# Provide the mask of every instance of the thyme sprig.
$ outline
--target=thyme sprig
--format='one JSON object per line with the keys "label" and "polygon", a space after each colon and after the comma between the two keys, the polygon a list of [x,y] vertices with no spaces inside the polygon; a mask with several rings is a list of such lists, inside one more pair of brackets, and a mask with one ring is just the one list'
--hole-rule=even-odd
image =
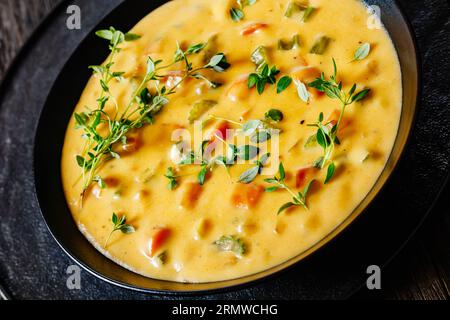
{"label": "thyme sprig", "polygon": [[168,169],[167,167],[166,174],[164,175],[169,181],[169,182],[167,186],[169,190],[174,190],[178,185],[178,181],[179,177],[176,173],[174,168],[173,167],[169,167]]}
{"label": "thyme sprig", "polygon": [[[218,87],[215,83],[202,74],[203,70],[212,70],[216,72],[223,72],[230,66],[223,53],[217,53],[204,65],[195,68],[189,60],[189,56],[198,53],[204,48],[205,44],[192,45],[183,51],[178,44],[172,63],[162,66],[162,60],[155,61],[149,56],[147,62],[146,72],[137,88],[133,92],[127,105],[119,112],[119,107],[111,94],[109,85],[112,79],[120,79],[124,73],[110,70],[114,63],[115,54],[120,51],[119,45],[125,41],[137,40],[139,36],[131,34],[126,34],[111,27],[109,30],[101,30],[96,33],[99,37],[108,40],[111,53],[105,65],[99,66],[91,66],[95,73],[100,75],[100,82],[101,92],[96,109],[89,112],[74,113],[76,128],[84,130],[82,137],[86,140],[84,149],[81,154],[76,156],[77,163],[82,169],[82,185],[81,200],[92,182],[99,180],[98,172],[103,164],[113,158],[120,158],[119,154],[114,151],[114,146],[119,143],[125,144],[127,139],[126,135],[132,130],[141,128],[148,124],[152,124],[154,115],[160,111],[162,107],[169,103],[169,96],[175,93],[180,84],[189,78],[205,80],[211,87]],[[159,81],[171,75],[162,72],[180,61],[184,61],[184,70],[179,80],[172,86],[161,85]],[[114,100],[115,112],[113,116],[104,111],[107,101]],[[108,129],[106,134],[100,134],[100,125],[105,125]]]}
{"label": "thyme sprig", "polygon": [[327,80],[323,72],[320,77],[309,83],[309,86],[325,93],[329,98],[339,100],[341,103],[341,110],[338,120],[334,123],[331,121],[324,122],[324,118],[323,113],[320,113],[317,123],[307,125],[309,126],[317,128],[317,132],[307,140],[310,144],[314,139],[323,149],[323,155],[315,161],[314,166],[321,169],[328,165],[326,182],[328,182],[333,176],[335,169],[335,165],[331,160],[336,144],[340,144],[340,140],[337,136],[345,112],[347,107],[348,106],[365,98],[370,91],[371,90],[367,88],[357,92],[355,83],[347,93],[343,88],[342,82],[337,80],[337,68],[335,60],[333,59],[333,66],[334,72]]}
{"label": "thyme sprig", "polygon": [[251,73],[248,78],[247,85],[249,89],[256,87],[258,93],[261,94],[263,93],[267,84],[273,85],[277,83],[277,76],[280,72],[275,65],[271,67],[267,64],[263,64],[261,68],[258,69],[256,73]]}
{"label": "thyme sprig", "polygon": [[312,184],[314,180],[309,181],[309,182],[305,187],[302,192],[298,192],[296,193],[287,186],[285,182],[285,172],[284,167],[282,163],[279,163],[278,175],[271,178],[264,179],[265,182],[272,184],[272,186],[266,188],[265,191],[268,192],[273,192],[279,189],[283,189],[289,192],[292,197],[292,201],[286,203],[282,205],[279,209],[277,213],[278,215],[289,208],[295,206],[301,206],[308,210],[307,201],[307,195]]}
{"label": "thyme sprig", "polygon": [[113,233],[117,231],[121,231],[122,233],[127,234],[133,233],[135,232],[135,228],[131,225],[130,224],[126,224],[126,216],[124,215],[123,214],[120,218],[116,213],[112,213],[112,218],[113,228],[105,242],[104,247],[106,248]]}

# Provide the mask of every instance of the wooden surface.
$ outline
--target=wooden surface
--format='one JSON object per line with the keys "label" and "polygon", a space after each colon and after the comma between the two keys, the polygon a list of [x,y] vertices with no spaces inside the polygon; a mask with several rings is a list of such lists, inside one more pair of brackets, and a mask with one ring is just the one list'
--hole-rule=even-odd
{"label": "wooden surface", "polygon": [[[361,299],[368,298],[395,299],[408,300],[413,299],[417,300],[428,299],[450,299],[450,240],[449,236],[450,226],[450,188],[447,186],[440,200],[427,221],[412,240],[384,272],[382,280],[383,289],[376,293],[364,291],[359,292],[356,297]],[[5,74],[6,70],[21,47],[39,23],[60,0],[0,0],[0,80]]]}

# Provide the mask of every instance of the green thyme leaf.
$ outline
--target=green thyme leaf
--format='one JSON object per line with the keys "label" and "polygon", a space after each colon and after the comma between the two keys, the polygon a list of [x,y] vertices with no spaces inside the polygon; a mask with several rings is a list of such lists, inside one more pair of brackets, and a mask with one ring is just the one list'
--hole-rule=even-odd
{"label": "green thyme leaf", "polygon": [[198,44],[189,46],[187,50],[186,49],[186,54],[196,54],[200,52],[205,48],[206,44],[207,43],[200,43]]}
{"label": "green thyme leaf", "polygon": [[276,109],[271,109],[265,113],[265,119],[269,121],[278,122],[282,121],[284,116],[283,117],[283,113],[280,110]]}
{"label": "green thyme leaf", "polygon": [[357,102],[362,100],[367,96],[370,91],[370,89],[365,89],[352,96],[351,101],[352,102]]}
{"label": "green thyme leaf", "polygon": [[247,184],[252,182],[256,177],[258,174],[260,170],[260,168],[259,166],[255,166],[245,171],[240,175],[239,182]]}
{"label": "green thyme leaf", "polygon": [[277,213],[277,215],[281,214],[284,211],[293,206],[296,206],[296,204],[292,202],[288,202],[288,203],[283,204],[279,209]]}
{"label": "green thyme leaf", "polygon": [[205,164],[203,164],[199,173],[198,174],[197,178],[198,182],[200,185],[204,185],[205,182],[208,169],[208,166]]}
{"label": "green thyme leaf", "polygon": [[223,72],[229,68],[231,66],[230,65],[227,61],[226,57],[223,53],[219,53],[214,56],[213,56],[209,62],[205,67],[206,68],[211,68],[215,70],[217,72]]}
{"label": "green thyme leaf", "polygon": [[243,125],[241,129],[242,133],[246,136],[251,136],[256,130],[262,126],[262,124],[260,120],[250,120],[243,124]]}
{"label": "green thyme leaf", "polygon": [[113,32],[109,30],[99,30],[94,33],[97,35],[97,36],[106,40],[112,40],[113,34]]}
{"label": "green thyme leaf", "polygon": [[287,89],[292,82],[292,78],[289,76],[284,76],[278,81],[277,88],[277,92],[278,94],[282,92]]}
{"label": "green thyme leaf", "polygon": [[244,146],[239,146],[237,150],[237,156],[241,159],[245,160],[249,160],[255,158],[258,154],[260,150],[258,147],[251,145],[242,145]]}
{"label": "green thyme leaf", "polygon": [[330,181],[333,176],[335,172],[335,166],[334,162],[331,162],[328,167],[327,172],[326,178],[324,182],[324,184],[326,184]]}
{"label": "green thyme leaf", "polygon": [[271,135],[269,131],[265,130],[259,130],[250,137],[251,142],[256,143],[261,143],[267,141],[271,139]]}
{"label": "green thyme leaf", "polygon": [[364,59],[369,55],[370,51],[371,48],[370,43],[364,43],[355,51],[354,56],[354,60],[352,61],[362,60]]}
{"label": "green thyme leaf", "polygon": [[112,217],[111,219],[113,224],[113,228],[106,240],[104,246],[106,248],[113,233],[117,231],[121,231],[124,234],[130,234],[135,232],[135,228],[132,225],[126,224],[126,217],[127,216],[123,215],[120,217],[115,213],[113,211]]}
{"label": "green thyme leaf", "polygon": [[141,38],[141,36],[136,34],[130,33],[126,33],[125,36],[125,41],[133,41],[137,40]]}
{"label": "green thyme leaf", "polygon": [[311,148],[317,145],[317,136],[318,135],[314,134],[310,136],[309,136],[306,142],[305,143],[305,148]]}
{"label": "green thyme leaf", "polygon": [[169,190],[173,190],[174,189],[178,186],[178,178],[179,178],[175,173],[175,172],[174,168],[170,167],[169,167],[166,172],[165,176],[169,181],[168,186],[167,186]]}

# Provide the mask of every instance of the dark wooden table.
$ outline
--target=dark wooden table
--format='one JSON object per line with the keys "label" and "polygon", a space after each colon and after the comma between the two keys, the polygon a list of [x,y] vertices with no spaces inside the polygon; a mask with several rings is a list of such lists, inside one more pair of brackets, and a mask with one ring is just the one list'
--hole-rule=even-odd
{"label": "dark wooden table", "polygon": [[[429,218],[413,238],[384,272],[382,281],[383,289],[375,294],[364,291],[357,294],[355,298],[372,298],[408,300],[449,299],[450,295],[450,239],[449,235],[450,227],[450,187],[447,186]],[[4,77],[6,71],[18,51],[39,23],[61,0],[0,0],[0,80]]]}

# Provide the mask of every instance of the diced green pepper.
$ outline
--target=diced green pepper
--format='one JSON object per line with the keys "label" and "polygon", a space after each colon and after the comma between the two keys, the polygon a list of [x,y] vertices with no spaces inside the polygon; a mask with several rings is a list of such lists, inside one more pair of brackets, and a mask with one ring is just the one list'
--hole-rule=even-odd
{"label": "diced green pepper", "polygon": [[190,123],[192,123],[196,120],[197,120],[206,112],[210,109],[217,104],[217,101],[209,100],[201,100],[196,102],[195,102],[190,111],[188,119]]}

